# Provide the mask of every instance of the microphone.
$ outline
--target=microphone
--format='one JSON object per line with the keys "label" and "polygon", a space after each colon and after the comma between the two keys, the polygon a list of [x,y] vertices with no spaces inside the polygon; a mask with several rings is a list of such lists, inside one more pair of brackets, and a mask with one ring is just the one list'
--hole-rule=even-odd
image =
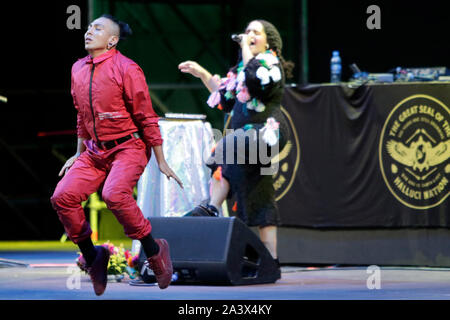
{"label": "microphone", "polygon": [[242,36],[235,34],[234,33],[231,37],[232,40],[236,42],[240,43],[242,39]]}

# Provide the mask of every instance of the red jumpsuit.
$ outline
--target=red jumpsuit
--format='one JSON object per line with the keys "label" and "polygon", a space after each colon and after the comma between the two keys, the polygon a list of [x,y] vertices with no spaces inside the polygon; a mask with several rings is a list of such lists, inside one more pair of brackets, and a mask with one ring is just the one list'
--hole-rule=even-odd
{"label": "red jumpsuit", "polygon": [[[132,195],[133,189],[147,164],[151,153],[151,147],[162,144],[157,115],[153,110],[144,74],[138,65],[115,49],[111,50],[93,59],[89,56],[78,60],[72,67],[72,86],[71,91],[77,114],[77,136],[85,139],[86,151],[82,153],[58,184],[51,199],[52,204],[69,237],[76,244],[91,236],[92,231],[86,219],[81,203],[103,185],[102,198],[124,228],[125,234],[132,239],[140,239],[151,233],[151,226],[148,220],[144,218]],[[140,139],[132,135],[139,131]],[[124,143],[122,137],[130,138]]]}

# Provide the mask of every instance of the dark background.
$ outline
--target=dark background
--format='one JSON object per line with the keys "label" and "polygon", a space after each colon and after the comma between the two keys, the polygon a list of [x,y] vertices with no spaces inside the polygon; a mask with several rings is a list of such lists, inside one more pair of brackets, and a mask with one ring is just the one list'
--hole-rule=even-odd
{"label": "dark background", "polygon": [[[24,2],[2,2],[0,11],[1,37],[1,60],[0,95],[8,97],[8,103],[1,103],[0,149],[2,161],[0,191],[0,239],[58,239],[64,231],[49,202],[49,198],[58,180],[57,175],[65,159],[75,152],[75,112],[70,94],[70,69],[75,60],[86,55],[83,45],[84,28],[88,23],[88,1]],[[296,63],[295,76],[290,82],[296,83],[300,77],[300,1],[243,0],[239,1],[147,1],[94,1],[96,12],[109,12],[128,22],[136,34],[128,42],[120,45],[119,49],[142,66],[152,91],[151,84],[192,84],[192,89],[154,89],[155,98],[159,98],[170,111],[190,113],[206,113],[213,126],[220,128],[223,124],[221,113],[206,106],[207,91],[198,87],[199,81],[190,77],[181,77],[175,65],[181,61],[195,58],[213,72],[224,74],[228,66],[234,64],[237,56],[236,45],[229,40],[230,34],[243,30],[248,22],[256,18],[263,18],[272,22],[277,26],[284,40],[284,57]],[[445,1],[430,1],[418,3],[406,1],[316,1],[308,1],[308,78],[310,83],[329,82],[329,62],[332,50],[340,50],[343,66],[343,79],[347,80],[351,75],[348,65],[355,62],[365,72],[386,72],[396,67],[428,67],[449,65],[448,14]],[[80,5],[82,15],[82,30],[69,30],[66,26],[67,15],[66,8],[72,4]],[[381,30],[367,30],[367,6],[377,4],[381,10]],[[180,15],[173,14],[174,8],[178,8],[190,24],[188,28]],[[162,117],[165,110],[155,103],[155,109]],[[153,20],[147,17],[153,13]]]}

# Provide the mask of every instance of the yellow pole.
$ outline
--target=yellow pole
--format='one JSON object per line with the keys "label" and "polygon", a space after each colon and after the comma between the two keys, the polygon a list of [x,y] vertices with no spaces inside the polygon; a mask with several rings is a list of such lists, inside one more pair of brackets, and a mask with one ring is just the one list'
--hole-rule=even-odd
{"label": "yellow pole", "polygon": [[228,207],[227,205],[227,201],[223,201],[222,206],[222,212],[224,217],[229,217]]}
{"label": "yellow pole", "polygon": [[90,209],[90,223],[92,231],[91,238],[93,242],[98,241],[98,210],[94,209]]}
{"label": "yellow pole", "polygon": [[90,211],[90,225],[92,230],[92,234],[91,237],[92,241],[98,241],[98,212],[99,210],[107,208],[106,203],[100,200],[98,195],[97,192],[92,193],[89,198],[89,202],[88,206]]}

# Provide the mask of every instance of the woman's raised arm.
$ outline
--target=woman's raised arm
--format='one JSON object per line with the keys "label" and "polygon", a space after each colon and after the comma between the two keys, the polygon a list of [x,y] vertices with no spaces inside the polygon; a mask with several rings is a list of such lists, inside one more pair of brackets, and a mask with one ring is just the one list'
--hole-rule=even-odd
{"label": "woman's raised arm", "polygon": [[181,72],[188,73],[196,77],[201,79],[206,88],[211,92],[215,91],[219,88],[220,82],[220,78],[217,74],[213,76],[210,72],[194,61],[186,61],[181,63],[180,63],[178,67]]}

